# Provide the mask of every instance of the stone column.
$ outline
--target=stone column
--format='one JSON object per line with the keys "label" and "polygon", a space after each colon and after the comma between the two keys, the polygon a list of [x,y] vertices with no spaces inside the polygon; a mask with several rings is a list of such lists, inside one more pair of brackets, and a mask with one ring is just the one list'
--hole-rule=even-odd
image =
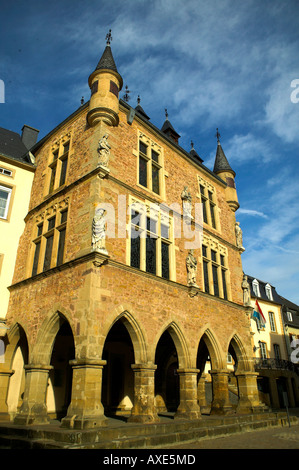
{"label": "stone column", "polygon": [[155,371],[157,366],[153,364],[132,364],[132,368],[134,372],[134,404],[132,409],[130,418],[127,420],[130,422],[139,422],[143,423],[150,422],[158,422],[159,419],[155,405]]}
{"label": "stone column", "polygon": [[46,424],[50,422],[50,420],[47,414],[46,397],[48,382],[49,372],[53,367],[49,365],[31,364],[24,366],[25,372],[25,384],[24,399],[22,404],[14,419],[14,423],[23,425],[38,424]]}
{"label": "stone column", "polygon": [[257,384],[257,374],[254,372],[240,372],[235,372],[237,378],[239,395],[239,400],[237,408],[237,411],[241,413],[252,413],[256,407],[256,409],[260,406]]}
{"label": "stone column", "polygon": [[207,376],[204,372],[200,378],[197,385],[197,396],[198,404],[200,408],[201,414],[205,414],[209,412],[210,411],[210,407],[207,403],[206,396],[206,384],[205,380]]}
{"label": "stone column", "polygon": [[229,401],[228,381],[228,377],[230,372],[226,369],[216,370],[215,369],[209,371],[212,377],[212,395],[211,414],[227,414],[232,411],[232,407]]}
{"label": "stone column", "polygon": [[72,390],[72,397],[66,417],[62,419],[61,427],[79,429],[85,429],[107,425],[107,419],[104,415],[104,408],[101,401],[102,387],[102,374],[104,366],[107,362],[99,359],[79,359],[70,361],[73,369]]}
{"label": "stone column", "polygon": [[175,419],[200,419],[201,417],[200,408],[197,401],[197,376],[200,370],[196,369],[178,369],[177,371],[179,375],[180,381],[180,403],[178,408],[175,414]]}
{"label": "stone column", "polygon": [[0,370],[0,419],[3,420],[9,420],[8,408],[6,400],[7,400],[8,390],[10,377],[13,375],[14,371],[10,369],[4,369],[4,368]]}

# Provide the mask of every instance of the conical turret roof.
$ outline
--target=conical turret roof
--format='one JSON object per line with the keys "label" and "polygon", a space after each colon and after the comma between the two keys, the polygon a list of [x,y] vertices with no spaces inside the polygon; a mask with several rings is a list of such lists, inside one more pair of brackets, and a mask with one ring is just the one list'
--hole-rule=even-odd
{"label": "conical turret roof", "polygon": [[234,171],[231,167],[226,157],[219,140],[220,135],[218,132],[218,128],[217,130],[217,147],[215,160],[213,172],[217,174],[225,171],[230,172],[235,176],[235,172]]}
{"label": "conical turret roof", "polygon": [[100,60],[99,61],[95,70],[103,69],[107,69],[112,70],[117,73],[119,73],[118,72],[112,53],[111,49],[110,44],[108,44],[105,49]]}

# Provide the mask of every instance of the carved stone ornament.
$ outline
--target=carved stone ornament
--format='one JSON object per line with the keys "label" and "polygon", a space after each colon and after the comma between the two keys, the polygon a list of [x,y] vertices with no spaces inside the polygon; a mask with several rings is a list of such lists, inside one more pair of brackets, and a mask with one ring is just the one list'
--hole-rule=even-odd
{"label": "carved stone ornament", "polygon": [[235,225],[235,232],[237,248],[242,252],[246,250],[245,249],[243,246],[243,237],[241,227],[239,222],[236,222]]}
{"label": "carved stone ornament", "polygon": [[249,285],[247,276],[244,273],[243,278],[242,284],[243,294],[243,302],[244,306],[251,306],[250,293],[250,287]]}
{"label": "carved stone ornament", "polygon": [[194,255],[194,250],[190,249],[186,258],[187,279],[187,285],[189,286],[198,287],[197,282],[196,284],[197,265],[197,261]]}
{"label": "carved stone ornament", "polygon": [[105,246],[106,228],[106,222],[105,218],[106,210],[102,209],[103,208],[98,207],[95,212],[92,224],[92,246],[93,250],[104,254],[108,254]]}
{"label": "carved stone ornament", "polygon": [[104,168],[108,169],[109,167],[110,150],[111,148],[109,144],[108,143],[108,139],[109,135],[107,133],[103,135],[103,136],[99,141],[98,149],[97,149],[99,156],[98,162],[98,166],[104,167]]}
{"label": "carved stone ornament", "polygon": [[188,218],[191,219],[193,218],[191,214],[192,208],[192,199],[191,194],[188,190],[188,188],[189,187],[185,186],[183,192],[182,190],[181,196],[183,207],[183,216]]}

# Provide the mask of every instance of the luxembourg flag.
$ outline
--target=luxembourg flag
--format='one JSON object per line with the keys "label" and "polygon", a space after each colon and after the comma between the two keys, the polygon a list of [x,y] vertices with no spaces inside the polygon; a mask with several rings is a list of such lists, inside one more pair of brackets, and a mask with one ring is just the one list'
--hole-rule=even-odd
{"label": "luxembourg flag", "polygon": [[259,320],[262,327],[265,327],[266,321],[266,320],[263,314],[260,306],[257,300],[256,299],[255,308],[253,313],[253,317]]}

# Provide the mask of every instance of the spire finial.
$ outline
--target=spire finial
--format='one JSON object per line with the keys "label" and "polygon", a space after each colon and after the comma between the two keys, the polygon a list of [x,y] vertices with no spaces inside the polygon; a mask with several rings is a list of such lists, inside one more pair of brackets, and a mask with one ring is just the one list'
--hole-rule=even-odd
{"label": "spire finial", "polygon": [[84,103],[84,97],[82,95],[81,101],[81,105],[85,104]]}
{"label": "spire finial", "polygon": [[110,44],[112,40],[111,29],[110,29],[108,34],[106,36],[106,44],[109,45],[110,45]]}
{"label": "spire finial", "polygon": [[137,104],[140,105],[140,100],[141,102],[140,95],[138,95],[137,100]]}
{"label": "spire finial", "polygon": [[217,138],[217,142],[220,142],[220,134],[218,130],[218,128],[216,128],[216,132],[215,137]]}
{"label": "spire finial", "polygon": [[130,95],[129,97],[130,89],[129,91],[127,84],[125,88],[125,93],[123,97],[124,101],[128,102],[130,99]]}
{"label": "spire finial", "polygon": [[192,140],[191,141],[191,148],[193,149],[194,148],[194,144]]}
{"label": "spire finial", "polygon": [[168,118],[168,114],[167,109],[165,109],[165,114],[167,120]]}

